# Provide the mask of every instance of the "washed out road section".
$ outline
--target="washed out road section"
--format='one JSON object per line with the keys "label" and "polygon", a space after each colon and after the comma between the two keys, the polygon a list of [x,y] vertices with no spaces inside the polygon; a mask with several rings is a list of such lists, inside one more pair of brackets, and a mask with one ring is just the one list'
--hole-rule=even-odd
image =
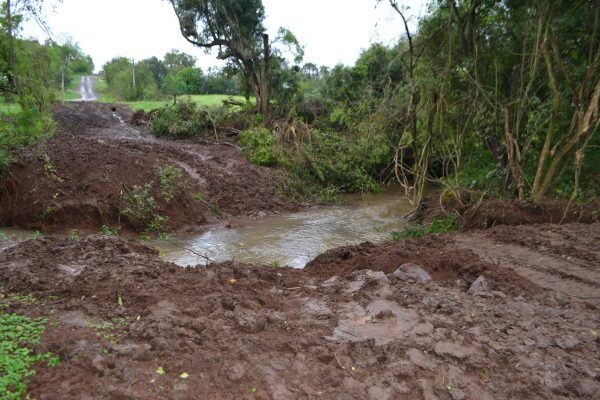
{"label": "washed out road section", "polygon": [[79,91],[81,97],[78,101],[94,101],[98,99],[97,95],[93,91],[94,78],[90,76],[82,76],[80,80]]}

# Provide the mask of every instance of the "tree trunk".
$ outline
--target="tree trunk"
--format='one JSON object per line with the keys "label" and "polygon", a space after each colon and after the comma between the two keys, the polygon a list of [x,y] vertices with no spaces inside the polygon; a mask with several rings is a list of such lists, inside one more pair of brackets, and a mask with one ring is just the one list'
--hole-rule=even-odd
{"label": "tree trunk", "polygon": [[269,68],[270,56],[269,37],[267,34],[263,34],[263,64],[261,69],[260,90],[261,98],[260,107],[261,105],[260,111],[266,120],[270,120],[271,116],[270,99],[270,81]]}
{"label": "tree trunk", "polygon": [[18,97],[21,98],[22,94],[19,81],[16,63],[15,52],[14,48],[13,23],[11,11],[11,0],[7,0],[6,5],[7,34],[8,38],[9,62],[11,67],[12,73],[11,79],[16,92]]}

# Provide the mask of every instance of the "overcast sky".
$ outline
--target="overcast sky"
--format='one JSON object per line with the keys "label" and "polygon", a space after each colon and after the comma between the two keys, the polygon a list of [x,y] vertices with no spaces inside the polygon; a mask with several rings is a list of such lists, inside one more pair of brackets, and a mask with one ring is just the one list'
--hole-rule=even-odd
{"label": "overcast sky", "polygon": [[[207,55],[200,49],[194,47],[181,36],[177,20],[169,2],[165,0],[65,0],[53,11],[46,9],[45,14],[54,39],[58,41],[67,34],[78,42],[83,51],[93,57],[97,70],[107,61],[116,56],[127,56],[138,60],[156,55],[160,57],[173,48],[189,53],[197,57],[199,66],[205,69],[219,64],[213,55]],[[394,43],[403,32],[401,21],[385,0],[377,7],[377,0],[263,0],[267,15],[266,26],[270,35],[274,36],[278,28],[283,26],[291,30],[305,47],[305,61],[321,65],[333,66],[338,63],[353,65],[361,50],[376,42],[387,44]],[[426,0],[400,0],[411,19],[413,29],[417,20],[426,10]],[[33,22],[27,22],[22,35],[43,40],[46,36]]]}

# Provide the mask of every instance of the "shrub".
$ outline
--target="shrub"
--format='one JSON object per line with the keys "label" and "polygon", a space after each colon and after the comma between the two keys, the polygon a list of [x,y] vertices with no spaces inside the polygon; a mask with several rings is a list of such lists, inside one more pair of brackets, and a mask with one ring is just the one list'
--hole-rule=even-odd
{"label": "shrub", "polygon": [[165,107],[158,110],[152,122],[152,132],[157,136],[166,136],[175,138],[179,137],[194,136],[205,132],[213,126],[206,113],[199,112],[197,105],[190,101],[180,101],[177,104]]}
{"label": "shrub", "polygon": [[159,183],[161,190],[161,194],[165,201],[169,202],[176,196],[184,191],[186,187],[186,183],[183,171],[179,168],[169,164],[166,164],[163,168],[157,167],[156,174],[159,179]]}
{"label": "shrub", "polygon": [[[180,101],[174,105],[167,106],[158,110],[152,121],[151,128],[154,135],[176,138],[213,135],[215,131],[218,131],[219,127],[238,113],[232,112],[226,107],[200,107],[195,103],[189,100]],[[234,118],[235,124],[240,123]]]}
{"label": "shrub", "polygon": [[39,112],[33,109],[24,109],[17,112],[6,114],[0,114],[0,171],[6,167],[10,161],[10,151],[17,148],[31,144],[51,134],[54,130],[55,125],[50,115]]}
{"label": "shrub", "polygon": [[272,132],[265,128],[252,128],[242,132],[240,135],[240,143],[243,147],[251,162],[258,165],[269,166],[274,164],[276,160],[274,152],[274,148],[276,141]]}
{"label": "shrub", "polygon": [[135,227],[140,227],[153,220],[155,215],[154,214],[157,205],[155,199],[151,194],[152,188],[152,183],[150,182],[142,186],[134,185],[130,191],[123,195],[123,203],[124,207],[121,212],[127,219],[130,224]]}

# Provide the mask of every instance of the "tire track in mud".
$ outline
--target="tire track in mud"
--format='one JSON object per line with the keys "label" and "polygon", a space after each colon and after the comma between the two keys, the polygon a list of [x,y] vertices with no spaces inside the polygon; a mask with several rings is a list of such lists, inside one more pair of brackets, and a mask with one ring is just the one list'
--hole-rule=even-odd
{"label": "tire track in mud", "polygon": [[[600,224],[587,225],[593,229],[587,229],[585,236],[577,235],[578,224],[561,226],[558,232],[555,225],[552,230],[545,226],[533,226],[501,227],[483,235],[481,231],[458,235],[454,238],[456,245],[460,248],[473,250],[481,259],[512,270],[542,287],[562,292],[573,297],[583,299],[600,299],[600,270],[594,261],[600,254],[589,246],[585,247],[587,256],[579,259],[578,254],[582,248],[581,243],[593,243]],[[508,228],[511,232],[509,237],[505,232]]]}

